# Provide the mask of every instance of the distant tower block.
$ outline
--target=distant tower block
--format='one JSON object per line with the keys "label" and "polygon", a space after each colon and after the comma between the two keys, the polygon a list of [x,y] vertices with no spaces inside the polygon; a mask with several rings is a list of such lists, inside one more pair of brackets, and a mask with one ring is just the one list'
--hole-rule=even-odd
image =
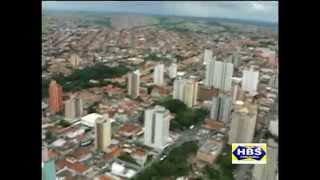
{"label": "distant tower block", "polygon": [[172,80],[173,79],[177,76],[177,64],[174,63],[170,65],[169,70],[169,76]]}
{"label": "distant tower block", "polygon": [[154,80],[154,84],[158,86],[162,86],[164,83],[164,64],[159,64],[155,66],[154,70],[154,74],[153,78]]}
{"label": "distant tower block", "polygon": [[244,70],[243,72],[242,85],[242,89],[245,91],[249,92],[249,95],[252,96],[256,95],[257,91],[258,84],[259,80],[259,71],[254,71],[253,68],[252,66],[250,70]]}
{"label": "distant tower block", "polygon": [[54,113],[60,112],[62,110],[63,106],[63,100],[62,96],[63,94],[62,87],[54,80],[53,79],[50,83],[49,88],[49,106],[50,110]]}
{"label": "distant tower block", "polygon": [[162,149],[168,142],[169,135],[170,119],[170,113],[168,110],[161,106],[156,106],[152,109],[146,109],[144,115],[145,113],[144,124],[145,130],[144,139],[145,145],[158,149]]}
{"label": "distant tower block", "polygon": [[128,95],[132,96],[133,97],[137,97],[139,96],[140,84],[140,72],[141,71],[137,70],[133,72],[128,75]]}
{"label": "distant tower block", "polygon": [[229,133],[229,139],[228,144],[237,143],[251,143],[253,139],[254,135],[257,117],[257,105],[251,104],[246,104],[242,101],[237,101],[235,105],[234,106],[234,112],[232,113],[230,130]]}
{"label": "distant tower block", "polygon": [[95,129],[95,147],[96,149],[101,151],[106,152],[108,147],[111,143],[111,119],[106,115],[102,116],[104,117],[99,118],[96,120]]}
{"label": "distant tower block", "polygon": [[81,98],[75,95],[71,95],[70,99],[66,101],[65,102],[65,116],[67,120],[73,120],[79,118],[83,115],[83,103]]}

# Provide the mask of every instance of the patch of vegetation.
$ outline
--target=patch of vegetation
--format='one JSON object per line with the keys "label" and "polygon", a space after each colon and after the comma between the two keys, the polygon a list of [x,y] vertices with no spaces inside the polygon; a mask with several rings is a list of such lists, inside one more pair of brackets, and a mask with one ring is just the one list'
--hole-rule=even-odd
{"label": "patch of vegetation", "polygon": [[171,62],[171,59],[164,56],[162,56],[158,57],[156,53],[150,53],[152,54],[148,54],[150,55],[146,57],[145,60],[154,61],[169,62]]}
{"label": "patch of vegetation", "polygon": [[171,130],[175,130],[177,129],[182,130],[188,128],[192,125],[200,123],[204,121],[205,117],[209,114],[208,110],[203,108],[197,109],[188,108],[184,103],[179,100],[173,99],[169,98],[171,97],[166,97],[161,100],[156,102],[156,104],[163,106],[171,112],[176,114],[175,119],[172,120],[170,126]]}
{"label": "patch of vegetation", "polygon": [[64,120],[60,120],[57,124],[58,125],[64,128],[65,128],[71,125],[72,124],[68,121]]}
{"label": "patch of vegetation", "polygon": [[174,179],[178,177],[187,175],[191,169],[191,167],[187,160],[186,156],[187,157],[191,154],[196,153],[198,149],[198,144],[194,141],[190,142],[187,142],[178,147],[174,148],[163,161],[158,161],[154,163],[149,167],[140,173],[135,177],[132,179],[137,180],[142,180],[161,179],[170,178],[170,177],[174,178]]}
{"label": "patch of vegetation", "polygon": [[140,165],[134,160],[136,159],[134,159],[127,153],[121,155],[117,158],[119,159],[123,161],[125,161],[133,164]]}
{"label": "patch of vegetation", "polygon": [[[206,178],[210,180],[234,180],[232,172],[235,170],[236,166],[232,164],[231,155],[231,147],[225,147],[221,154],[218,158],[216,163],[219,167],[219,169],[213,167],[208,165],[203,169],[203,172]],[[223,154],[224,152],[225,154],[225,155]]]}
{"label": "patch of vegetation", "polygon": [[[73,91],[77,91],[83,89],[94,87],[99,87],[104,86],[110,84],[117,86],[120,84],[116,83],[111,83],[111,81],[106,81],[103,79],[108,79],[112,78],[119,77],[125,74],[129,71],[128,68],[122,66],[116,67],[110,67],[103,65],[105,64],[98,63],[93,66],[87,67],[83,69],[80,69],[73,71],[71,75],[67,76],[63,76],[62,74],[58,74],[53,77],[50,79],[42,81],[42,96],[47,98],[48,94],[48,87],[51,80],[52,79],[53,79],[57,81],[63,88],[63,91],[68,92]],[[99,81],[98,83],[94,84],[93,84],[89,82],[91,80],[95,80]]]}

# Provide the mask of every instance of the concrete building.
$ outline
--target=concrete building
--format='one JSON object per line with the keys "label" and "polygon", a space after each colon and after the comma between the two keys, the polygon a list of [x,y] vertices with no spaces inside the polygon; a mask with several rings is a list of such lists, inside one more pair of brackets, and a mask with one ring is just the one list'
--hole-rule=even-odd
{"label": "concrete building", "polygon": [[213,87],[224,91],[228,91],[231,89],[233,70],[233,64],[231,63],[227,63],[219,61],[216,61],[214,56],[214,59],[210,61],[209,62],[206,66],[205,85],[208,87]]}
{"label": "concrete building", "polygon": [[193,105],[197,104],[198,87],[198,82],[194,81],[196,80],[189,79],[187,80],[186,81],[184,87],[183,101],[188,107],[192,107]]}
{"label": "concrete building", "polygon": [[133,72],[128,75],[128,95],[132,96],[133,97],[137,97],[139,96],[140,84],[140,74],[139,70],[137,70]]}
{"label": "concrete building", "polygon": [[240,78],[232,78],[232,100],[234,104],[236,101],[240,101],[244,100],[245,93],[244,92],[241,88],[241,84],[240,86],[242,79]]}
{"label": "concrete building", "polygon": [[259,79],[259,71],[254,71],[253,67],[251,67],[250,70],[244,70],[243,72],[242,85],[242,89],[245,91],[249,92],[249,95],[254,96],[257,92],[258,85]]}
{"label": "concrete building", "polygon": [[98,150],[106,152],[108,147],[111,143],[111,119],[107,116],[109,115],[105,115],[101,118],[99,118],[96,120],[95,129],[95,148]]}
{"label": "concrete building", "polygon": [[66,101],[65,102],[65,116],[66,120],[70,120],[71,121],[75,119],[81,118],[83,114],[83,103],[81,98],[75,95],[71,95],[70,99]]}
{"label": "concrete building", "polygon": [[61,111],[63,107],[63,97],[62,99],[63,94],[62,87],[54,80],[53,79],[50,83],[48,92],[49,94],[49,107],[51,111],[51,112],[56,113]]}
{"label": "concrete building", "polygon": [[81,63],[82,60],[81,59],[78,55],[74,54],[72,54],[69,59],[69,61],[73,67],[78,67]]}
{"label": "concrete building", "polygon": [[257,105],[253,104],[245,103],[242,101],[237,101],[235,105],[234,106],[234,110],[232,114],[231,120],[231,124],[229,133],[229,137],[228,144],[237,143],[251,143],[253,139],[254,135],[257,117]]}
{"label": "concrete building", "polygon": [[232,98],[228,96],[224,95],[220,95],[216,97],[211,98],[213,99],[212,100],[210,112],[210,119],[217,121],[222,121],[220,122],[228,123],[230,118],[232,106]]}
{"label": "concrete building", "polygon": [[177,99],[181,101],[183,101],[184,94],[184,90],[185,80],[180,77],[178,77],[178,78],[174,80],[173,87],[173,99]]}
{"label": "concrete building", "polygon": [[[56,180],[56,170],[54,160],[47,160],[42,162],[42,180]],[[46,156],[48,156],[47,154]]]}
{"label": "concrete building", "polygon": [[200,163],[208,164],[213,164],[217,158],[220,153],[221,153],[223,146],[222,142],[213,140],[208,140],[205,144],[200,147],[197,153],[196,157],[197,161],[201,162],[199,163],[200,167],[202,164]]}
{"label": "concrete building", "polygon": [[170,119],[170,113],[168,110],[161,106],[155,106],[153,109],[149,109],[145,110],[144,127],[144,141],[145,145],[158,149],[162,149],[168,142],[169,135]]}
{"label": "concrete building", "polygon": [[204,54],[203,64],[205,65],[209,63],[208,62],[212,60],[213,55],[213,51],[209,49],[205,49]]}
{"label": "concrete building", "polygon": [[164,64],[159,64],[154,67],[154,72],[153,76],[154,84],[158,86],[162,86],[164,83]]}
{"label": "concrete building", "polygon": [[278,143],[271,139],[269,139],[267,145],[267,164],[258,164],[254,165],[252,176],[253,176],[252,180],[276,180],[278,175]]}
{"label": "concrete building", "polygon": [[169,66],[169,77],[172,79],[176,78],[177,74],[177,64],[173,63]]}

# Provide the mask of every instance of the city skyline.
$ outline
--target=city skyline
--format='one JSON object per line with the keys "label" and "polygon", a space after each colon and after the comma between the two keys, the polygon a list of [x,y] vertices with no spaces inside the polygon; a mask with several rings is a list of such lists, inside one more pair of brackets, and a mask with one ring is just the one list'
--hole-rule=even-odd
{"label": "city skyline", "polygon": [[42,2],[43,10],[62,10],[85,11],[128,13],[136,13],[154,15],[184,16],[189,17],[216,18],[238,19],[248,21],[255,21],[273,23],[278,23],[278,1],[266,1],[262,2],[256,1],[222,1],[218,2],[202,1],[134,1],[130,2],[124,1],[123,2],[119,1],[96,2],[78,1],[65,1],[63,2],[50,1],[46,2]]}

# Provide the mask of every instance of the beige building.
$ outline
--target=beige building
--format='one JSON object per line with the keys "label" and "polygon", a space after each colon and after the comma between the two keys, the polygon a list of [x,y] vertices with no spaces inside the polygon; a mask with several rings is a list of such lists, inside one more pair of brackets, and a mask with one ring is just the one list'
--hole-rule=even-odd
{"label": "beige building", "polygon": [[78,67],[81,63],[82,60],[81,59],[78,55],[74,54],[72,54],[69,59],[69,61],[73,67]]}
{"label": "beige building", "polygon": [[99,118],[96,120],[95,129],[95,148],[98,150],[106,152],[108,147],[111,143],[111,119],[107,116],[109,115],[104,115],[104,116]]}
{"label": "beige building", "polygon": [[278,171],[278,143],[271,139],[269,139],[267,145],[268,145],[267,150],[267,164],[256,164],[253,169],[253,180],[275,180],[277,179]]}
{"label": "beige building", "polygon": [[234,112],[232,113],[231,124],[229,134],[229,139],[228,144],[237,143],[248,143],[252,142],[254,135],[257,117],[257,105],[246,102],[241,101],[237,101],[234,106]]}
{"label": "beige building", "polygon": [[83,103],[81,98],[75,95],[71,95],[70,99],[66,101],[65,102],[65,116],[66,120],[73,120],[79,118],[83,115]]}
{"label": "beige building", "polygon": [[198,82],[188,79],[190,80],[186,80],[184,87],[183,102],[189,107],[191,107],[197,103],[198,87]]}
{"label": "beige building", "polygon": [[205,144],[201,146],[197,153],[196,158],[198,162],[198,165],[211,164],[213,164],[217,158],[220,153],[221,153],[223,145],[222,142],[213,140],[208,140]]}

